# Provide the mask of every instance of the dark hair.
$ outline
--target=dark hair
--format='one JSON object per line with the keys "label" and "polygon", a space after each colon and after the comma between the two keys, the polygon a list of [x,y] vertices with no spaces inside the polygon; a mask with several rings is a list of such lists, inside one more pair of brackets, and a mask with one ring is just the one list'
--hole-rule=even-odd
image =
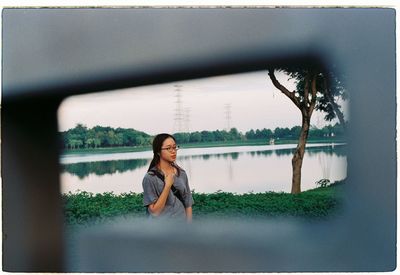
{"label": "dark hair", "polygon": [[[162,149],[163,142],[168,138],[172,138],[176,143],[176,139],[171,135],[166,133],[162,133],[155,136],[152,143],[153,154],[153,158],[148,169],[149,172],[152,168],[157,166],[160,161],[161,147]],[[177,169],[178,177],[180,173],[180,168],[178,165],[174,164],[173,164]]]}

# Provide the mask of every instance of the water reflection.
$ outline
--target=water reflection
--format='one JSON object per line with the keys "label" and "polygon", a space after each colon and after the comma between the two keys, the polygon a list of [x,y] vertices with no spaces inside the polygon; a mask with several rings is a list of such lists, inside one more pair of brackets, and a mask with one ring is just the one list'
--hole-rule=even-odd
{"label": "water reflection", "polygon": [[245,154],[245,152],[234,152],[230,153],[226,153],[208,154],[201,155],[185,156],[179,156],[179,159],[184,160],[194,159],[195,160],[207,160],[220,159],[222,158],[226,160],[230,159],[232,160],[236,160],[240,157],[238,156],[241,155]]}
{"label": "water reflection", "polygon": [[249,154],[254,157],[255,156],[269,156],[274,154],[276,152],[273,150],[269,150],[267,151],[262,151],[250,152],[246,153]]}
{"label": "water reflection", "polygon": [[[319,147],[315,147],[307,148],[305,154],[309,155],[310,156],[314,156],[319,154],[322,153],[329,155],[333,155],[334,154],[341,157],[347,156],[346,155],[345,145],[337,145],[335,146],[331,145],[333,146]],[[291,148],[289,149],[282,149],[270,151],[266,151],[256,152],[257,155],[261,154],[262,155],[269,155],[273,153],[277,156],[282,156],[293,155],[295,151],[295,148]],[[253,153],[255,152],[250,152]]]}
{"label": "water reflection", "polygon": [[139,168],[147,165],[149,160],[141,159],[135,159],[133,160],[124,160],[108,161],[90,162],[82,163],[66,164],[62,165],[62,172],[67,172],[73,175],[77,176],[81,179],[83,179],[91,174],[94,174],[99,176],[108,174],[121,173]]}
{"label": "water reflection", "polygon": [[[74,175],[80,178],[78,179],[83,179],[91,174],[94,174],[99,176],[108,174],[121,173],[143,167],[148,165],[149,161],[148,159],[135,159],[131,160],[114,160],[106,161],[88,162],[68,164],[61,164],[62,169],[61,172],[65,172]],[[179,158],[186,161],[192,159],[199,159],[207,161],[211,159],[218,159],[222,158],[229,161],[236,160],[244,153],[239,153],[236,152],[232,153],[228,153],[211,155],[211,154],[192,156],[186,156]],[[265,152],[251,152],[254,153],[261,154],[265,155]],[[271,152],[266,152],[268,156]],[[190,170],[190,164],[189,167]]]}
{"label": "water reflection", "polygon": [[[206,193],[211,193],[221,190],[227,192],[239,193],[272,191],[279,192],[290,192],[292,167],[291,160],[295,148],[285,148],[265,150],[254,150],[254,147],[249,147],[247,151],[242,149],[223,153],[218,148],[214,154],[208,153],[202,154],[200,148],[194,155],[180,154],[177,160],[178,164],[185,169],[188,175],[191,188],[197,192]],[[61,176],[62,192],[74,192],[78,190],[95,193],[112,192],[116,193],[129,192],[142,192],[141,183],[150,161],[150,157],[143,157],[135,159],[115,160],[89,162],[80,162],[72,164],[63,164]],[[346,178],[347,162],[345,145],[326,145],[306,148],[302,172],[302,190],[307,190],[316,187],[315,182],[323,178],[330,179],[330,181],[340,180]]]}

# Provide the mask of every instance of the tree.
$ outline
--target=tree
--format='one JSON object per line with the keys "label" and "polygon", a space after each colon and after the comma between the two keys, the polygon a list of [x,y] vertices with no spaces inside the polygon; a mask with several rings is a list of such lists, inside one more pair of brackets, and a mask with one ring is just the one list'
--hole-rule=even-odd
{"label": "tree", "polygon": [[[294,65],[287,65],[276,67],[272,67],[268,68],[268,74],[274,86],[290,99],[301,112],[302,120],[302,124],[297,147],[292,158],[292,184],[291,193],[296,194],[301,192],[301,171],[306,144],[310,128],[310,120],[315,109],[323,111],[326,113],[325,119],[331,120],[337,116],[343,114],[340,110],[340,106],[335,102],[334,98],[341,98],[345,99],[345,92],[343,86],[339,84],[338,78],[335,78],[333,72],[328,72],[321,67],[315,64],[309,64],[300,66]],[[296,85],[296,90],[292,92],[290,91],[278,81],[275,75],[275,71],[283,72],[291,78],[288,79],[293,79]],[[335,81],[338,85],[334,87]]]}
{"label": "tree", "polygon": [[202,131],[201,134],[201,141],[204,142],[211,142],[215,141],[215,137],[213,132],[207,131]]}
{"label": "tree", "polygon": [[200,142],[201,142],[202,137],[200,132],[197,131],[190,134],[190,142],[195,142],[193,143]]}
{"label": "tree", "polygon": [[146,141],[144,137],[142,136],[136,136],[135,139],[135,143],[138,147],[139,146],[145,145]]}
{"label": "tree", "polygon": [[231,135],[231,140],[236,140],[240,139],[240,135],[238,130],[235,128],[231,128],[229,132],[230,137]]}
{"label": "tree", "polygon": [[100,146],[101,144],[101,140],[98,138],[94,138],[94,147],[96,148]]}
{"label": "tree", "polygon": [[215,140],[218,141],[225,141],[224,136],[225,135],[221,132],[223,131],[217,130],[214,132]]}
{"label": "tree", "polygon": [[301,132],[301,127],[299,126],[295,126],[291,128],[289,132],[290,138],[295,138],[299,136]]}
{"label": "tree", "polygon": [[290,135],[290,129],[286,127],[287,128],[282,128],[278,127],[274,130],[274,134],[275,138],[288,138]]}
{"label": "tree", "polygon": [[316,109],[322,111],[326,113],[325,119],[330,121],[334,118],[337,117],[341,125],[344,130],[346,129],[346,124],[343,113],[341,107],[338,103],[339,99],[347,100],[347,94],[343,83],[344,75],[340,75],[339,78],[336,72],[335,74],[332,69],[331,71],[325,72],[324,77],[322,81],[322,89],[323,97],[319,100],[320,104],[317,105]]}
{"label": "tree", "polygon": [[333,127],[333,132],[335,136],[343,136],[344,134],[344,132],[345,128],[341,126],[344,126],[338,123],[336,123]]}
{"label": "tree", "polygon": [[190,141],[190,134],[188,133],[175,133],[174,136],[178,144],[180,144],[189,143]]}
{"label": "tree", "polygon": [[123,134],[122,133],[118,133],[116,134],[115,135],[115,143],[118,147],[119,146],[123,145],[123,139],[124,141],[123,136]]}
{"label": "tree", "polygon": [[272,138],[273,136],[273,134],[271,130],[269,129],[263,128],[265,129],[261,130],[261,134],[263,138],[263,139],[268,140]]}
{"label": "tree", "polygon": [[255,139],[255,133],[253,129],[249,130],[251,131],[246,132],[245,136],[247,137],[245,138],[252,140],[250,139]]}

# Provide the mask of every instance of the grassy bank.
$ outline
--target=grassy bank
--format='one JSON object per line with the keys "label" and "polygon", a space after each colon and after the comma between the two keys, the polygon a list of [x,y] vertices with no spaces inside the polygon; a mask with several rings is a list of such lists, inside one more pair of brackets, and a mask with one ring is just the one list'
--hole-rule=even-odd
{"label": "grassy bank", "polygon": [[[277,193],[273,192],[259,193],[252,193],[240,195],[230,193],[220,192],[209,194],[194,193],[193,196],[195,202],[193,209],[195,219],[222,217],[265,217],[288,216],[310,218],[324,218],[339,213],[342,195],[343,182],[338,182],[331,186],[323,188],[318,188],[294,195],[286,193]],[[66,223],[70,225],[79,224],[83,224],[91,221],[102,222],[114,217],[122,216],[145,217],[145,212],[142,203],[143,195],[132,193],[120,195],[115,195],[111,193],[95,194],[84,192],[73,194],[64,194],[63,197],[64,210]]]}
{"label": "grassy bank", "polygon": [[[114,153],[137,152],[152,150],[150,146],[146,146],[142,147],[119,147],[97,148],[77,149],[72,149],[66,150],[62,153],[66,155],[75,154],[95,154]],[[210,142],[194,143],[180,144],[180,148],[194,148],[217,147],[244,146],[265,145],[270,143],[263,139],[261,140],[232,141],[218,142]],[[307,143],[310,143],[345,142],[341,139],[331,138],[317,139],[310,138]],[[298,141],[294,139],[281,139],[275,141],[275,144],[297,144]]]}
{"label": "grassy bank", "polygon": [[139,152],[151,150],[151,146],[146,146],[142,147],[114,147],[94,148],[73,149],[64,150],[63,153],[64,155],[85,154],[97,154],[116,153],[137,152]]}

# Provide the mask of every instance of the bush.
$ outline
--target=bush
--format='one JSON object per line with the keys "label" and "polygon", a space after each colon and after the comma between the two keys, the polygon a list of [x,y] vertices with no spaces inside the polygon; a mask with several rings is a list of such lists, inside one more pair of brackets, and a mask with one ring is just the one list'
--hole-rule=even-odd
{"label": "bush", "polygon": [[[193,197],[195,202],[193,206],[194,219],[213,217],[269,217],[286,216],[310,218],[325,218],[335,214],[340,210],[340,205],[343,182],[338,182],[326,187],[322,187],[296,194],[268,192],[262,193],[249,193],[240,195],[224,192],[218,192],[210,194],[193,193]],[[142,217],[146,216],[145,209],[143,206],[143,194],[131,193],[116,195],[112,193],[94,194],[86,192],[80,192],[78,193],[70,193],[62,195],[64,207],[65,221],[68,224],[82,224],[91,221],[104,221],[114,217],[125,216]]]}

